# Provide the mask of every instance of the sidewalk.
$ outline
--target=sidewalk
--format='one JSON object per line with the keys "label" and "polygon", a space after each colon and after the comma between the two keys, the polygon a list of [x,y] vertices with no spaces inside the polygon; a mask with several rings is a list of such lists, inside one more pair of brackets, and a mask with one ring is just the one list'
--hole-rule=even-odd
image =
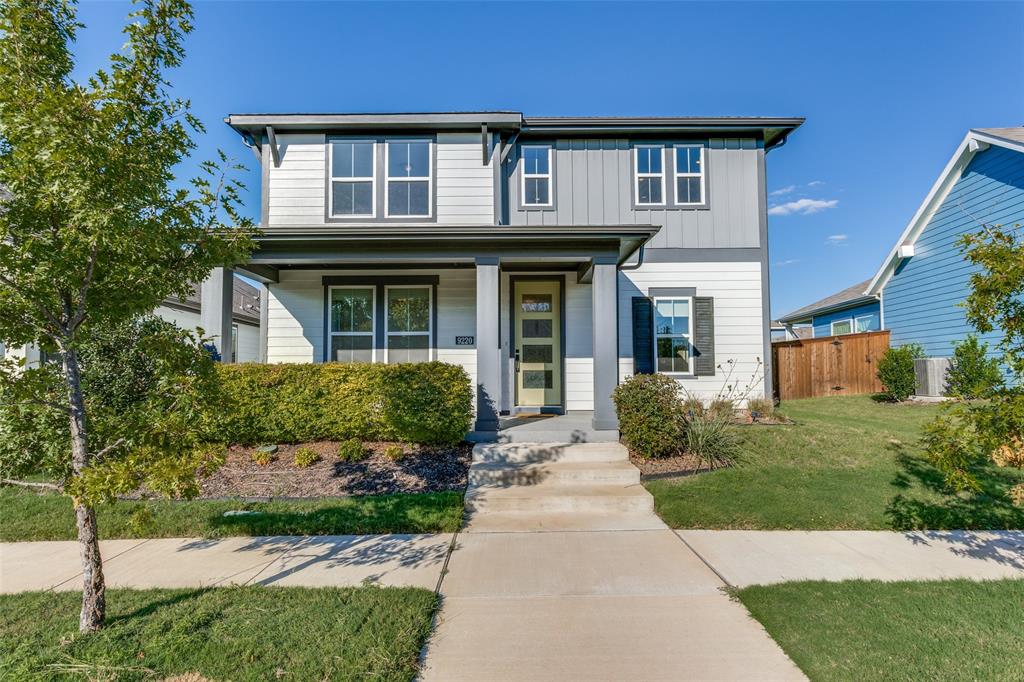
{"label": "sidewalk", "polygon": [[928,531],[906,532],[874,531],[754,531],[680,530],[676,534],[726,582],[735,587],[801,580],[828,580],[869,579],[890,581],[915,580],[1024,578],[1024,531]]}
{"label": "sidewalk", "polygon": [[[388,586],[415,586],[433,590],[437,586],[453,534],[433,535],[397,535],[241,537],[210,539],[109,540],[100,542],[107,587],[156,588],[198,587],[253,584],[287,586],[356,586],[366,583]],[[33,590],[79,590],[81,573],[78,543],[69,542],[25,542],[0,544],[0,594]]]}

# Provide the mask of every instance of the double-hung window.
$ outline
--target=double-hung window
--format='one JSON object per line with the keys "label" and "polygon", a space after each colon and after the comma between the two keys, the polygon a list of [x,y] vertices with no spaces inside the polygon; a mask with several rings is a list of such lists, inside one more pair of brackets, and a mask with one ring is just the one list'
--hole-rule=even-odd
{"label": "double-hung window", "polygon": [[375,315],[375,286],[331,286],[329,290],[330,300],[329,314],[330,322],[330,353],[329,357],[331,361],[348,363],[357,362],[373,363]]}
{"label": "double-hung window", "polygon": [[430,343],[432,327],[431,286],[386,286],[385,291],[385,309],[387,344],[387,363],[418,362],[430,361]]}
{"label": "double-hung window", "polygon": [[655,298],[654,302],[656,361],[658,372],[692,374],[691,359],[691,322],[692,298]]}
{"label": "double-hung window", "polygon": [[703,167],[704,169],[704,146],[697,144],[681,144],[674,147],[675,161],[675,204],[680,205],[698,205],[704,202],[705,185]]}
{"label": "double-hung window", "polygon": [[372,218],[375,214],[376,195],[375,168],[375,142],[371,140],[332,140],[330,144],[330,165],[331,173],[329,199],[331,216],[347,218],[362,217]]}
{"label": "double-hung window", "polygon": [[432,209],[431,202],[432,164],[430,140],[393,140],[387,142],[386,155],[387,217],[430,217]]}
{"label": "double-hung window", "polygon": [[635,202],[637,206],[659,206],[664,204],[665,183],[663,159],[664,148],[659,145],[637,145],[634,150],[635,164]]}
{"label": "double-hung window", "polygon": [[522,175],[521,194],[523,198],[523,205],[529,207],[552,207],[552,147],[548,145],[523,145],[522,150]]}

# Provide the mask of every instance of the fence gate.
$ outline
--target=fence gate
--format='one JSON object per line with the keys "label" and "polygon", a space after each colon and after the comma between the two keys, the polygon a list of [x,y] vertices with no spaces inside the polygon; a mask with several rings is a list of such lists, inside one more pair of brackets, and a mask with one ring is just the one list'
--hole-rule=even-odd
{"label": "fence gate", "polygon": [[772,368],[776,397],[782,401],[802,398],[873,393],[884,390],[877,378],[877,361],[889,347],[889,331],[885,331],[778,342],[772,344]]}

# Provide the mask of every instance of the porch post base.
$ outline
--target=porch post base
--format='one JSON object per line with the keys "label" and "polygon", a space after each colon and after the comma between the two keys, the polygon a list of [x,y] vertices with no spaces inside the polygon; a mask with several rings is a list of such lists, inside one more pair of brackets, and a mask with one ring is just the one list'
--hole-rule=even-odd
{"label": "porch post base", "polygon": [[592,421],[592,425],[595,430],[613,430],[617,431],[619,428],[619,424],[617,419],[599,419],[595,417]]}

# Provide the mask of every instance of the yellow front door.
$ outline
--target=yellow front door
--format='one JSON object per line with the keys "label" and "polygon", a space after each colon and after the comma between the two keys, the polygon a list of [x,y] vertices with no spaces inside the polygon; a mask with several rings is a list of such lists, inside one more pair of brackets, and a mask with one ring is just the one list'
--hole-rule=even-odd
{"label": "yellow front door", "polygon": [[516,381],[516,404],[520,407],[558,407],[562,406],[561,297],[561,283],[557,281],[520,280],[514,283]]}

